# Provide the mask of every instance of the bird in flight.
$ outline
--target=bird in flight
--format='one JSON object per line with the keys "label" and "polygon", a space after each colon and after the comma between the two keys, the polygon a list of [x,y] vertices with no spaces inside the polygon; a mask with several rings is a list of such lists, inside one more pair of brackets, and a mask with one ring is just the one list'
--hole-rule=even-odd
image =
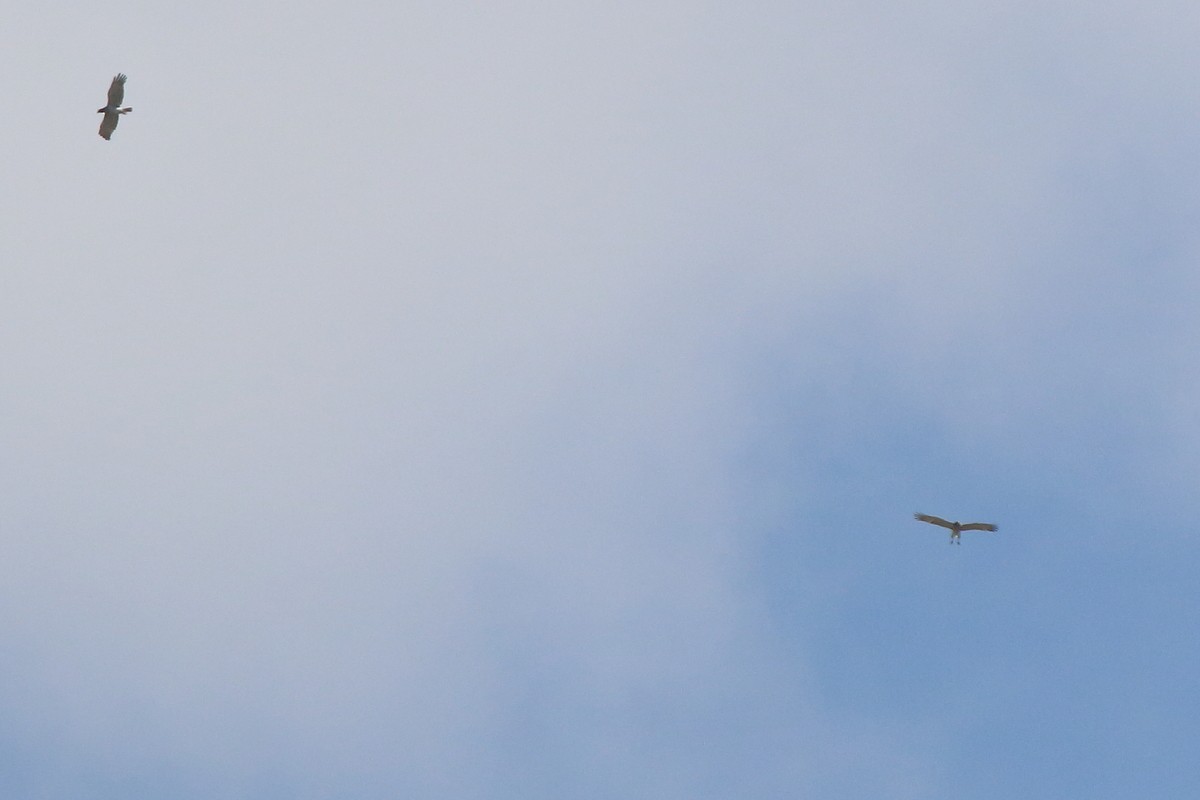
{"label": "bird in flight", "polygon": [[961,544],[960,535],[962,531],[978,530],[995,532],[998,528],[995,524],[975,522],[969,523],[951,522],[939,517],[918,513],[913,515],[916,520],[940,526],[950,530],[950,543],[955,544]]}
{"label": "bird in flight", "polygon": [[121,114],[130,113],[133,109],[129,107],[121,108],[120,105],[123,100],[126,75],[118,74],[113,79],[108,91],[108,101],[105,107],[98,109],[98,113],[104,114],[99,130],[99,135],[109,141],[116,128]]}

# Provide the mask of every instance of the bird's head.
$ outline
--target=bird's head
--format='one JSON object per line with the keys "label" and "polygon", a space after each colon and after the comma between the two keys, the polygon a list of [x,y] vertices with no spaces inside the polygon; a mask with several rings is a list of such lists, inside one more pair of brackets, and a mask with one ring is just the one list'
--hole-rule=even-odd
{"label": "bird's head", "polygon": [[98,109],[97,113],[104,113],[107,109],[107,107],[103,107],[100,109]]}

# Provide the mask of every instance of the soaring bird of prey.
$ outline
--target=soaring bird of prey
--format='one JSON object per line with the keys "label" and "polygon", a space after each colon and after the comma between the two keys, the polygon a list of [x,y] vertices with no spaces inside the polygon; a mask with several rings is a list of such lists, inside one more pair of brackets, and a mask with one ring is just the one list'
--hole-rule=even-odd
{"label": "soaring bird of prey", "polygon": [[116,128],[121,114],[130,113],[133,109],[129,107],[121,108],[120,105],[123,100],[126,75],[118,74],[113,79],[108,91],[108,101],[105,107],[98,109],[98,113],[104,114],[99,130],[99,135],[109,141]]}
{"label": "soaring bird of prey", "polygon": [[993,532],[998,530],[998,526],[993,524],[976,522],[968,523],[952,522],[938,517],[919,513],[913,514],[916,520],[940,526],[950,530],[950,543],[955,544],[961,544],[960,535],[962,531],[980,530]]}

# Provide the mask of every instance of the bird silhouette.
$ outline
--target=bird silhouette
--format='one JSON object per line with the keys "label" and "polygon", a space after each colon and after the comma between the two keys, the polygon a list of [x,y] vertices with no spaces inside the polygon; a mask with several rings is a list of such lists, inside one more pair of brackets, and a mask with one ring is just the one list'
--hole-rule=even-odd
{"label": "bird silhouette", "polygon": [[106,140],[110,140],[112,134],[116,129],[121,114],[130,113],[133,109],[129,107],[121,108],[120,105],[123,100],[124,92],[124,85],[128,76],[119,73],[113,79],[108,91],[108,101],[106,106],[98,109],[97,113],[104,114],[99,130],[99,135]]}
{"label": "bird silhouette", "polygon": [[919,513],[915,513],[913,517],[917,520],[950,529],[950,543],[955,544],[961,544],[960,532],[974,530],[989,531],[993,532],[998,530],[998,526],[993,524],[976,522],[968,523],[953,522],[934,516]]}

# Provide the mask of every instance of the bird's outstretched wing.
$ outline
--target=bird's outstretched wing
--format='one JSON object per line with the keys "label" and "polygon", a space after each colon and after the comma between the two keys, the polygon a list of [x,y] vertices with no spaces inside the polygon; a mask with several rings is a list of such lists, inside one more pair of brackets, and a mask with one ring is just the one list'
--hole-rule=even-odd
{"label": "bird's outstretched wing", "polygon": [[124,85],[127,78],[126,74],[118,74],[113,79],[108,91],[108,107],[115,108],[123,101],[124,91]]}
{"label": "bird's outstretched wing", "polygon": [[914,516],[916,520],[936,525],[950,529],[953,529],[953,523],[939,517],[919,513],[915,513]]}
{"label": "bird's outstretched wing", "polygon": [[976,522],[974,523],[961,524],[960,529],[966,531],[977,530],[994,532],[998,530],[998,526],[993,524]]}
{"label": "bird's outstretched wing", "polygon": [[115,112],[106,112],[103,116],[99,131],[99,135],[106,140],[110,140],[112,134],[117,126],[119,119],[119,114]]}

